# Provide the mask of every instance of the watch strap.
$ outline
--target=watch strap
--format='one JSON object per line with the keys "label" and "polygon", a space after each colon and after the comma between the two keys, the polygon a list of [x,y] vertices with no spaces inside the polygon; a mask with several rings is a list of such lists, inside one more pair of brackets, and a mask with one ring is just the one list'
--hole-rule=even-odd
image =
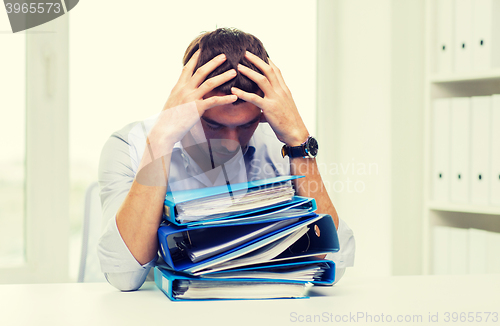
{"label": "watch strap", "polygon": [[307,154],[305,149],[306,143],[300,144],[302,145],[292,147],[290,146],[284,145],[282,148],[282,155],[283,157],[288,156],[291,158],[303,157],[307,156]]}
{"label": "watch strap", "polygon": [[296,158],[300,157],[305,158],[316,158],[318,149],[318,144],[315,138],[310,135],[305,142],[298,146],[293,147],[285,145],[282,148],[282,156],[284,157],[288,155],[291,158]]}
{"label": "watch strap", "polygon": [[307,156],[306,155],[305,150],[305,146],[304,144],[299,146],[293,147],[288,147],[288,156],[292,158],[303,157]]}

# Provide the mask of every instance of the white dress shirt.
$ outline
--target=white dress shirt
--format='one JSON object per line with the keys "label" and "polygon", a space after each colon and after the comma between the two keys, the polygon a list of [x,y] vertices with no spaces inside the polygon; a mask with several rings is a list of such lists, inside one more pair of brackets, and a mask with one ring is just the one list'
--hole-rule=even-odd
{"label": "white dress shirt", "polygon": [[[144,265],[140,265],[131,253],[121,237],[116,224],[116,214],[130,189],[146,146],[146,135],[155,123],[158,114],[141,122],[135,122],[112,134],[102,150],[99,168],[99,181],[103,218],[109,222],[98,244],[98,254],[101,265],[101,269],[109,283],[123,291],[137,290],[144,282],[151,268],[155,266],[158,257]],[[281,144],[267,123],[260,123],[244,152],[240,152],[224,165],[225,171],[220,166],[213,170],[205,173],[185,150],[180,142],[176,143],[172,152],[168,184],[168,191],[192,189],[226,184],[226,178],[232,183],[237,183],[274,177],[289,174],[289,159],[281,156]],[[346,267],[354,266],[355,243],[352,230],[339,218],[338,234],[340,245],[339,252],[327,255],[327,259],[333,260],[336,265],[336,282],[343,276]]]}

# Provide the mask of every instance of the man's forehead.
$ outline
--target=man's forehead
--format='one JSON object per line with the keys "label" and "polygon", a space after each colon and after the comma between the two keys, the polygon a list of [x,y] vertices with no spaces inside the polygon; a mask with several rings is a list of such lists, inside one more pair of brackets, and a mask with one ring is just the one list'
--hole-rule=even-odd
{"label": "man's forehead", "polygon": [[250,123],[255,122],[260,119],[261,114],[261,110],[253,104],[247,102],[234,105],[230,104],[221,106],[217,106],[208,110],[203,114],[202,119],[210,123],[215,123],[225,125],[242,125]]}

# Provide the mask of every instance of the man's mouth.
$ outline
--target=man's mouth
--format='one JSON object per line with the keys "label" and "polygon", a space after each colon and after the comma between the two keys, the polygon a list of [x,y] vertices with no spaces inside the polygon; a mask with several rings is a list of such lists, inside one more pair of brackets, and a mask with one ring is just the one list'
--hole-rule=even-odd
{"label": "man's mouth", "polygon": [[221,157],[227,158],[232,157],[237,154],[238,151],[232,152],[218,151],[214,151],[214,154]]}

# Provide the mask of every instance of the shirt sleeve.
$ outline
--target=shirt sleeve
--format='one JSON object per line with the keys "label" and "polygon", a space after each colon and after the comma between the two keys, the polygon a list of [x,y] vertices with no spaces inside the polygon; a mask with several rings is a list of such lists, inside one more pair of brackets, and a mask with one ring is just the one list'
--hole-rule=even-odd
{"label": "shirt sleeve", "polygon": [[354,266],[355,248],[355,239],[352,231],[349,227],[343,220],[339,218],[339,226],[337,232],[338,235],[340,248],[338,252],[334,253],[330,253],[324,258],[331,260],[335,262],[336,269],[335,278],[334,284],[338,282],[344,274],[346,268]]}
{"label": "shirt sleeve", "polygon": [[118,132],[113,134],[104,145],[101,155],[98,177],[102,209],[102,217],[107,226],[98,242],[97,251],[101,266],[101,270],[110,284],[123,291],[137,290],[143,284],[150,269],[155,264],[157,257],[143,266],[133,256],[123,240],[116,225],[116,214],[131,187],[135,174],[132,168],[132,160],[127,139],[128,131],[135,124],[131,124]]}

